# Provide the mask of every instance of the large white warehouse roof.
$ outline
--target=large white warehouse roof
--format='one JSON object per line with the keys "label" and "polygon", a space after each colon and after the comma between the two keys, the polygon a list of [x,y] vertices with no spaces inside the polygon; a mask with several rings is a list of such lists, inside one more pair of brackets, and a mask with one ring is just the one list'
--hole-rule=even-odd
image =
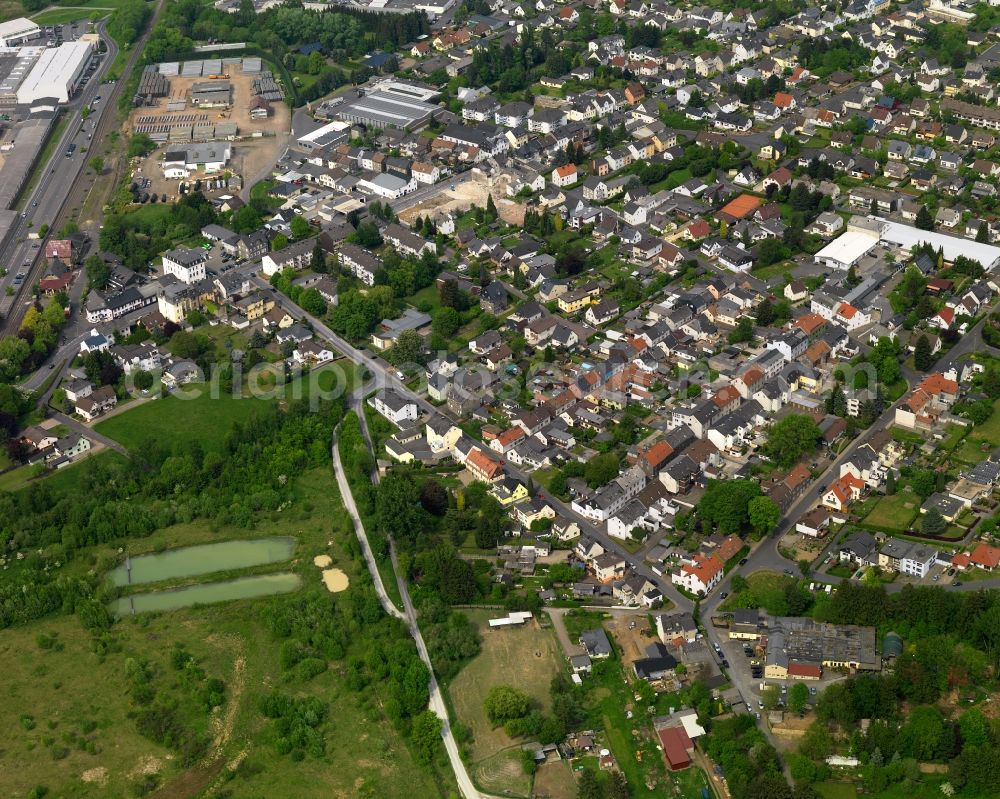
{"label": "large white warehouse roof", "polygon": [[928,243],[935,249],[943,249],[944,260],[952,261],[959,256],[964,256],[979,263],[986,271],[1000,264],[1000,247],[934,231],[921,230],[911,226],[880,218],[882,225],[882,240],[908,250],[922,243]]}
{"label": "large white warehouse roof", "polygon": [[92,43],[87,41],[66,42],[56,48],[49,48],[40,57],[17,91],[17,103],[22,104],[29,104],[41,98],[55,98],[62,102],[68,102],[70,93],[92,53],[93,49]]}
{"label": "large white warehouse roof", "polygon": [[35,23],[29,19],[23,17],[10,20],[0,23],[0,43],[5,45],[21,43],[24,39],[34,37],[40,33],[40,27]]}

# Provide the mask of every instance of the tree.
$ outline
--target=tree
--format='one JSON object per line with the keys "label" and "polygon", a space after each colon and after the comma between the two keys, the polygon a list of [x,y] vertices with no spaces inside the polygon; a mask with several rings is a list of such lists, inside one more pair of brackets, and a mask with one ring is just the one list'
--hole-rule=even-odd
{"label": "tree", "polygon": [[921,529],[924,534],[930,536],[937,536],[944,532],[947,526],[947,522],[937,508],[931,507],[923,516],[921,523]]}
{"label": "tree", "polygon": [[612,771],[610,780],[608,786],[608,799],[630,799],[631,795],[628,783],[624,775],[619,771]]}
{"label": "tree", "polygon": [[85,262],[85,267],[89,288],[100,290],[106,286],[110,277],[110,270],[108,266],[102,258],[96,254],[88,257]]}
{"label": "tree", "polygon": [[795,682],[788,692],[788,705],[790,710],[795,713],[799,713],[803,711],[809,699],[809,691],[806,685],[801,682]]}
{"label": "tree", "polygon": [[375,511],[379,529],[387,536],[392,535],[398,537],[414,537],[418,532],[418,503],[419,495],[417,486],[409,475],[398,471],[390,471],[379,484],[376,492]]}
{"label": "tree", "polygon": [[743,316],[739,321],[734,329],[728,334],[728,341],[731,343],[741,343],[753,341],[754,331],[753,320],[749,317]]}
{"label": "tree", "polygon": [[488,692],[484,700],[484,709],[488,718],[494,726],[499,726],[509,721],[522,718],[528,714],[530,700],[526,693],[509,685],[501,684],[492,687]]}
{"label": "tree", "polygon": [[140,133],[130,137],[127,148],[127,153],[128,157],[141,157],[147,155],[156,149],[156,145],[148,135]]}
{"label": "tree", "polygon": [[326,254],[319,240],[317,239],[312,250],[310,262],[310,267],[314,272],[323,273],[327,272],[326,259]]}
{"label": "tree", "polygon": [[592,769],[584,767],[579,773],[577,784],[577,799],[602,799],[602,792],[595,773]]}
{"label": "tree", "polygon": [[811,417],[800,414],[791,414],[770,427],[767,432],[767,438],[763,451],[773,461],[783,468],[790,468],[802,455],[814,450],[821,435],[819,427]]}
{"label": "tree", "polygon": [[[768,326],[775,320],[775,309],[774,304],[766,300],[758,305],[756,316],[756,324],[760,326]],[[751,337],[752,335],[752,327],[751,329]]]}
{"label": "tree", "polygon": [[780,688],[776,685],[767,685],[761,692],[761,698],[764,704],[765,709],[769,711],[774,710],[778,707],[778,702],[780,698]]}
{"label": "tree", "polygon": [[598,488],[605,485],[619,475],[620,459],[613,453],[605,453],[590,460],[585,466],[584,477],[590,488]]}
{"label": "tree", "polygon": [[104,159],[99,156],[94,156],[88,162],[90,167],[95,173],[100,174],[102,173],[104,165]]}
{"label": "tree", "polygon": [[761,489],[757,482],[745,479],[719,481],[715,480],[710,481],[702,498],[698,503],[697,510],[699,518],[717,527],[719,532],[725,535],[742,532],[749,524],[749,504],[752,499],[761,495]]}
{"label": "tree", "polygon": [[930,231],[934,229],[934,220],[928,209],[925,205],[921,205],[914,222],[915,227],[921,230]]}
{"label": "tree", "polygon": [[457,332],[461,325],[461,316],[455,308],[443,305],[434,312],[432,328],[434,333],[445,338],[450,338]]}
{"label": "tree", "polygon": [[432,762],[442,743],[441,735],[442,727],[442,721],[433,711],[425,710],[414,718],[412,724],[410,738],[416,750],[418,759],[426,764]]}
{"label": "tree", "polygon": [[271,241],[271,248],[272,252],[277,252],[288,246],[289,240],[287,236],[282,233],[278,233]]}
{"label": "tree", "polygon": [[758,537],[762,537],[772,532],[780,517],[780,508],[773,500],[765,496],[757,496],[750,500],[747,507],[749,522],[755,533]]}
{"label": "tree", "polygon": [[392,362],[398,366],[421,363],[423,355],[423,338],[414,330],[405,330],[398,335],[390,354]]}
{"label": "tree", "polygon": [[836,383],[827,400],[827,412],[834,415],[842,417],[846,417],[848,412],[846,396],[840,383]]}
{"label": "tree", "polygon": [[312,229],[308,222],[302,216],[294,215],[290,222],[290,228],[293,238],[297,240],[303,239],[310,236]]}
{"label": "tree", "polygon": [[927,335],[921,335],[916,343],[914,351],[914,365],[917,370],[924,372],[931,368],[934,362],[931,346]]}
{"label": "tree", "polygon": [[988,225],[984,222],[980,222],[977,231],[975,239],[976,243],[989,243],[989,230]]}
{"label": "tree", "polygon": [[420,502],[423,508],[434,516],[443,516],[448,508],[448,496],[447,491],[441,483],[434,479],[426,479],[421,487]]}
{"label": "tree", "polygon": [[133,383],[136,389],[143,391],[147,391],[152,388],[154,381],[154,377],[150,372],[143,370],[139,370],[134,373]]}
{"label": "tree", "polygon": [[382,245],[383,240],[378,228],[373,222],[366,221],[359,224],[355,232],[349,237],[357,244],[368,249],[374,249]]}

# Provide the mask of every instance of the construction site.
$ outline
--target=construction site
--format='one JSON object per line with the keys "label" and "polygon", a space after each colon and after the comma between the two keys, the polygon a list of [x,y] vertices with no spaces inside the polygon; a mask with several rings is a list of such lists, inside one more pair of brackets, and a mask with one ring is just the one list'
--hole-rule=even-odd
{"label": "construction site", "polygon": [[173,163],[168,170],[163,160],[165,152],[200,152],[204,144],[214,142],[233,143],[225,151],[229,157],[222,170],[242,175],[249,186],[269,170],[286,146],[290,129],[291,115],[282,87],[258,57],[235,57],[183,62],[170,62],[147,66],[141,76],[128,122],[130,133],[147,135],[158,146],[155,151],[135,165],[135,174],[151,181],[150,191],[175,196],[179,179],[199,179],[220,171],[218,164],[202,164],[193,155],[186,167],[179,169]]}
{"label": "construction site", "polygon": [[460,215],[473,206],[486,207],[488,196],[492,195],[500,217],[506,223],[519,226],[523,224],[525,206],[506,197],[504,179],[495,181],[478,167],[471,170],[462,178],[451,183],[443,181],[435,186],[433,190],[422,195],[418,201],[407,205],[406,209],[398,211],[400,219],[408,224],[417,218],[438,213],[449,213]]}

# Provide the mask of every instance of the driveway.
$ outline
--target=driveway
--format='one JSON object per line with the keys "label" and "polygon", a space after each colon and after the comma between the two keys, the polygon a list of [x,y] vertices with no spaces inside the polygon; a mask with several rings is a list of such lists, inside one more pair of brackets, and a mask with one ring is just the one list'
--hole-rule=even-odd
{"label": "driveway", "polygon": [[544,612],[548,614],[551,620],[558,639],[567,658],[585,654],[586,651],[584,647],[575,643],[571,640],[565,625],[565,616],[569,609],[564,608],[544,607]]}

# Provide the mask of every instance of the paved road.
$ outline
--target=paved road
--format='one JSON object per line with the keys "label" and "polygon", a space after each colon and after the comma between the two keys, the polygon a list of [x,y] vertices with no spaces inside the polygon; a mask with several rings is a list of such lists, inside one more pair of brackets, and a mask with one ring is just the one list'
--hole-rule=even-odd
{"label": "paved road", "polygon": [[[10,297],[0,295],[0,311],[5,317],[4,332],[14,333],[25,308],[20,297],[43,275],[45,261],[40,241],[26,239],[28,234],[45,224],[55,226],[73,187],[81,181],[94,140],[89,138],[104,115],[116,113],[108,96],[113,90],[111,86],[100,82],[118,52],[118,47],[105,30],[106,21],[100,21],[95,28],[108,48],[87,85],[71,102],[65,112],[68,121],[48,163],[36,166],[43,174],[24,201],[24,211],[12,230],[8,243],[0,252],[0,263],[8,268],[8,274],[0,280],[0,292],[12,286],[16,293]],[[19,271],[27,275],[19,287],[14,286],[14,278]],[[67,158],[66,151],[71,143],[77,145],[74,154]],[[82,110],[86,106],[92,110],[85,121]],[[94,104],[98,95],[103,99]],[[58,172],[59,180],[51,177]]]}
{"label": "paved road", "polygon": [[127,449],[116,441],[106,436],[96,432],[94,429],[73,418],[58,412],[53,412],[52,417],[60,423],[66,426],[75,432],[86,437],[97,441],[105,446],[118,452],[126,457],[130,457]]}

